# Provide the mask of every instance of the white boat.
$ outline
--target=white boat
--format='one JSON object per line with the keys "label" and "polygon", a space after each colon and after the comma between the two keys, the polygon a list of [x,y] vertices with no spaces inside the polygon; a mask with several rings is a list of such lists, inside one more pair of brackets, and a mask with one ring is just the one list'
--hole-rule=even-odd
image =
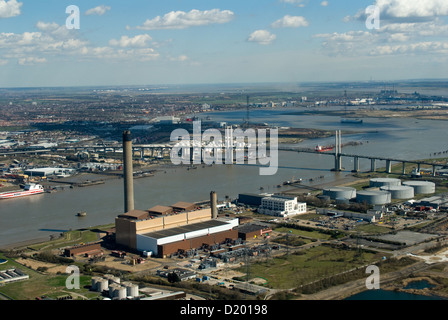
{"label": "white boat", "polygon": [[26,184],[23,190],[21,190],[5,192],[0,193],[0,200],[3,199],[7,199],[20,197],[34,195],[44,193],[45,191],[42,185],[38,184],[28,183],[30,184]]}

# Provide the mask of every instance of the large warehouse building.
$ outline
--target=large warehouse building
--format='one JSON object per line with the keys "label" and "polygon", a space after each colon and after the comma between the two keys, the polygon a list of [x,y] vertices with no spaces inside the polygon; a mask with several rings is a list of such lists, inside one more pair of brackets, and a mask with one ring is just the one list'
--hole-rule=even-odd
{"label": "large warehouse building", "polygon": [[134,210],[118,216],[115,220],[116,232],[116,244],[131,250],[142,252],[151,252],[152,255],[162,257],[178,252],[180,250],[189,250],[199,248],[205,244],[208,245],[220,244],[228,240],[234,240],[238,239],[238,232],[235,228],[239,225],[238,219],[232,218],[218,218],[216,213],[212,214],[212,208],[200,208],[193,204],[182,202],[169,207],[158,206],[147,210]]}

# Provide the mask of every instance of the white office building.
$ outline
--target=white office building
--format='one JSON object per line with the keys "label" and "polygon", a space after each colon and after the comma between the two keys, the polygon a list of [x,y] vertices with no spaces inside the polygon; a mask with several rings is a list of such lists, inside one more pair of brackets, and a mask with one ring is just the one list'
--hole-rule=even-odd
{"label": "white office building", "polygon": [[292,216],[301,214],[305,214],[307,211],[307,207],[306,203],[299,203],[296,197],[271,196],[263,198],[260,206],[258,209],[258,213],[269,215],[286,218]]}

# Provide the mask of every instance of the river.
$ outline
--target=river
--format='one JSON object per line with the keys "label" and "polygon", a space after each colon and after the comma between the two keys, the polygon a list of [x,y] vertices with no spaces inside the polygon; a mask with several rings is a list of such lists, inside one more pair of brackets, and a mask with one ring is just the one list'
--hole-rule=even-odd
{"label": "river", "polygon": [[[306,180],[323,176],[318,183],[328,183],[349,174],[353,167],[352,159],[343,159],[344,172],[337,173],[330,171],[334,166],[334,158],[326,155],[302,154],[284,151],[279,153],[279,170],[274,176],[259,176],[259,166],[236,165],[232,166],[223,165],[205,166],[194,170],[178,167],[158,172],[154,177],[135,179],[135,208],[144,210],[156,205],[170,205],[180,201],[194,202],[208,199],[211,190],[217,192],[219,200],[223,200],[225,196],[236,198],[238,194],[248,192],[253,193],[260,192],[260,187],[264,188],[263,192],[279,192],[277,185],[294,177]],[[123,179],[107,180],[105,184],[81,188],[66,189],[60,192],[15,199],[0,201],[0,247],[18,242],[44,238],[68,230],[112,223],[115,217],[123,212]],[[333,130],[350,130],[357,133],[341,137],[343,142],[362,141],[362,145],[344,147],[343,152],[362,155],[387,156],[399,159],[416,159],[429,158],[432,153],[448,149],[446,134],[447,122],[441,121],[408,119],[404,118],[390,119],[365,119],[364,124],[340,124],[340,117],[291,114],[291,110],[276,110],[251,110],[251,121],[279,126]],[[223,121],[238,123],[245,117],[246,110],[226,112],[207,113],[213,121]],[[297,146],[304,147],[313,147],[319,144],[323,145],[335,143],[332,138],[306,141]],[[360,164],[361,170],[370,170],[370,161],[361,160]],[[78,217],[74,214],[80,211],[88,212],[86,217]],[[379,161],[378,167],[385,166]],[[307,110],[297,108],[298,112]]]}

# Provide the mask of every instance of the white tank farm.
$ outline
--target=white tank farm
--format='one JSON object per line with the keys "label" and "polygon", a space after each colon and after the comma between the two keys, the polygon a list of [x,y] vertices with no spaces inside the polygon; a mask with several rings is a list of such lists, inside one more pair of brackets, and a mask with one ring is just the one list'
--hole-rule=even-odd
{"label": "white tank farm", "polygon": [[435,183],[428,181],[406,181],[402,183],[404,184],[402,185],[413,187],[414,189],[414,193],[417,194],[431,194],[435,193]]}
{"label": "white tank farm", "polygon": [[331,197],[329,198],[333,200],[338,199],[348,199],[348,200],[356,198],[356,190],[355,188],[347,187],[331,187],[323,190],[323,195],[326,196]]}
{"label": "white tank farm", "polygon": [[380,188],[380,190],[390,192],[391,194],[391,198],[394,199],[412,199],[414,196],[414,188],[410,186],[406,186],[402,185],[403,186],[384,186]]}
{"label": "white tank farm", "polygon": [[390,192],[378,190],[379,191],[359,191],[357,194],[357,198],[356,198],[358,203],[362,203],[366,202],[367,204],[374,205],[382,205],[387,204],[391,202],[391,194]]}
{"label": "white tank farm", "polygon": [[370,187],[377,188],[379,188],[385,186],[399,186],[401,185],[401,181],[400,179],[390,178],[372,178],[370,181]]}

